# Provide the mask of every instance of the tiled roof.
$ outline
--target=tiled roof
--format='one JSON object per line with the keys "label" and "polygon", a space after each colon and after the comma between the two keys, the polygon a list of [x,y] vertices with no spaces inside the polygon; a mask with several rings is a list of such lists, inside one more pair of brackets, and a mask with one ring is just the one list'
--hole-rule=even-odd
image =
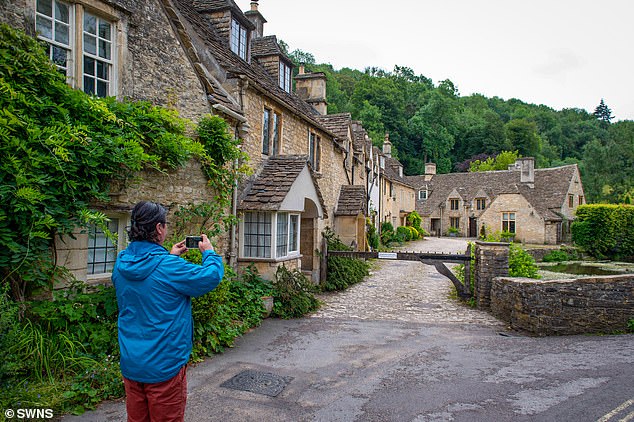
{"label": "tiled roof", "polygon": [[338,114],[321,115],[316,118],[322,123],[322,125],[325,127],[336,136],[339,141],[345,141],[348,137],[348,129],[351,124],[351,113],[340,113]]}
{"label": "tiled roof", "polygon": [[[258,87],[294,113],[296,113],[315,126],[332,135],[318,120],[319,113],[311,106],[293,93],[288,93],[279,87],[277,79],[273,78],[257,60],[248,62],[240,58],[230,50],[228,40],[221,38],[208,18],[198,13],[205,7],[216,7],[231,8],[232,12],[246,18],[239,8],[234,10],[234,0],[228,0],[224,2],[220,0],[172,0],[179,13],[187,20],[188,24],[205,45],[205,54],[209,53],[213,56],[214,62],[226,71],[229,78],[244,75],[249,79],[250,83]],[[198,10],[194,4],[198,4]],[[227,3],[224,7],[221,3]]]}
{"label": "tiled roof", "polygon": [[434,175],[431,180],[425,182],[425,176],[405,176],[406,180],[417,190],[426,186],[429,192],[428,200],[417,200],[417,209],[423,215],[429,215],[447,200],[451,192],[455,189],[463,200],[470,202],[475,199],[479,191],[484,191],[490,199],[494,199],[502,194],[510,193],[522,194],[531,204],[542,217],[550,219],[559,218],[551,210],[559,210],[565,202],[570,182],[577,169],[576,164],[562,167],[543,169],[536,169],[533,187],[526,183],[520,183],[520,170],[514,170],[440,174]]}
{"label": "tiled roof", "polygon": [[[255,177],[248,187],[244,191],[241,198],[239,209],[244,210],[277,211],[288,194],[293,184],[299,175],[308,165],[306,155],[290,155],[285,156],[270,157],[265,163],[259,175]],[[322,196],[316,181],[313,178],[313,183],[318,195],[322,209],[326,212]]]}
{"label": "tiled roof", "polygon": [[276,55],[280,55],[286,57],[282,51],[277,41],[276,36],[273,35],[269,36],[256,38],[251,41],[251,50],[252,56],[257,57]]}
{"label": "tiled roof", "polygon": [[342,185],[340,191],[335,215],[351,215],[355,216],[359,214],[365,214],[367,200],[364,186],[358,185]]}
{"label": "tiled roof", "polygon": [[397,159],[391,157],[385,156],[385,167],[382,171],[387,179],[393,182],[397,182],[410,187],[414,188],[414,186],[406,176],[401,177],[399,169],[402,165]]}

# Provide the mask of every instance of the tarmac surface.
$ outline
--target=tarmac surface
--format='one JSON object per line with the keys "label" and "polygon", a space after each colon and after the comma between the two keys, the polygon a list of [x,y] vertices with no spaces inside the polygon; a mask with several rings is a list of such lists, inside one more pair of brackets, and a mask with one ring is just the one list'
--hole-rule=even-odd
{"label": "tarmac surface", "polygon": [[[634,335],[530,337],[511,331],[486,312],[466,306],[451,297],[452,283],[430,266],[414,262],[380,260],[374,262],[371,277],[345,291],[320,295],[325,304],[315,314],[296,320],[266,319],[263,324],[236,341],[235,347],[188,369],[189,389],[186,421],[600,421],[634,421]],[[125,421],[125,403],[121,400],[103,404],[97,410],[78,417],[66,416],[63,421]],[[408,251],[463,252],[466,248],[465,239],[431,238],[423,241],[408,243],[403,249]]]}

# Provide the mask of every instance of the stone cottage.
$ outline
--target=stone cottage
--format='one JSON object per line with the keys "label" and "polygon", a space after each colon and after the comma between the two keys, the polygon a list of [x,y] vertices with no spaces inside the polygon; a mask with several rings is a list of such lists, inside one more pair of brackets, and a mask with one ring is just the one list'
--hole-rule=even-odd
{"label": "stone cottage", "polygon": [[480,172],[437,174],[435,164],[427,164],[425,175],[405,177],[417,189],[416,209],[423,219],[423,227],[432,234],[446,235],[451,227],[455,228],[460,236],[475,237],[484,234],[508,232],[514,235],[516,241],[538,244],[558,244],[568,240],[570,235],[570,223],[574,218],[576,208],[586,202],[577,164],[553,168],[535,169],[533,157],[519,158],[508,170]]}
{"label": "stone cottage", "polygon": [[392,224],[394,228],[407,225],[407,217],[411,212],[415,210],[415,191],[413,186],[403,172],[403,165],[396,159],[392,157],[392,145],[389,139],[389,135],[386,134],[383,145],[382,151],[378,153],[380,172],[379,207],[380,223],[387,222]]}
{"label": "stone cottage", "polygon": [[[236,137],[240,137],[254,174],[237,188],[232,210],[241,220],[223,239],[217,239],[219,250],[232,266],[241,267],[254,263],[263,275],[271,277],[278,265],[301,269],[314,280],[318,279],[320,261],[315,252],[321,248],[321,232],[330,225],[353,244],[363,245],[359,221],[367,215],[367,148],[356,140],[350,115],[327,116],[325,74],[300,72],[293,80],[293,64],[281,49],[275,36],[264,36],[265,21],[255,0],[244,14],[233,0],[11,0],[0,3],[1,20],[35,35],[46,43],[51,59],[73,87],[95,95],[144,100],[178,110],[181,116],[196,120],[208,113],[220,115],[229,123]],[[131,208],[138,200],[151,198],[168,206],[171,214],[179,208],[213,196],[197,163],[193,162],[169,176],[148,171],[140,174],[135,184],[121,187],[113,196],[111,203],[94,205],[112,218],[112,228],[123,239]],[[100,282],[108,279],[118,249],[125,247],[125,241],[113,246],[102,234],[93,229],[93,233],[78,233],[77,239],[66,239],[58,245],[58,262],[66,265],[79,279]]]}

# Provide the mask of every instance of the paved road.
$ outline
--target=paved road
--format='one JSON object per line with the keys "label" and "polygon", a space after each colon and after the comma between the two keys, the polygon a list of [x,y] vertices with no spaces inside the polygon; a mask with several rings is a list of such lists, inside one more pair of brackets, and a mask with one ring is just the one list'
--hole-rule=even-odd
{"label": "paved road", "polygon": [[[451,283],[428,266],[413,262],[380,261],[368,280],[341,293],[324,295],[325,307],[310,317],[289,321],[268,319],[259,327],[238,340],[234,348],[189,370],[189,389],[187,421],[584,421],[634,421],[634,335],[531,338],[511,332],[488,314],[459,304],[449,298]],[[244,371],[250,371],[256,387],[284,387],[277,397],[220,386]],[[81,417],[67,417],[67,421],[124,421],[123,402],[111,402]],[[407,245],[408,250],[464,251],[464,241],[452,239],[431,239]]]}

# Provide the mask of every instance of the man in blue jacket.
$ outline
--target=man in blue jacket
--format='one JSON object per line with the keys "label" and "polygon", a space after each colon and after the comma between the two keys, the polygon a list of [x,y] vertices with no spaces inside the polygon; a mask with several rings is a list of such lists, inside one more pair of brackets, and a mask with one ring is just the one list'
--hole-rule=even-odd
{"label": "man in blue jacket", "polygon": [[127,248],[119,253],[112,274],[112,280],[116,290],[119,311],[118,320],[118,336],[121,356],[120,361],[126,393],[126,407],[129,421],[183,421],[187,394],[186,366],[192,350],[193,334],[193,323],[191,309],[191,297],[197,297],[214,289],[220,282],[224,274],[222,259],[214,250],[207,236],[203,235],[198,246],[202,254],[202,265],[191,264],[179,256],[187,250],[184,240],[175,244],[169,252],[162,246],[167,234],[166,209],[160,205],[149,201],[141,201],[134,207],[131,217],[131,225],[128,235],[131,242]]}

